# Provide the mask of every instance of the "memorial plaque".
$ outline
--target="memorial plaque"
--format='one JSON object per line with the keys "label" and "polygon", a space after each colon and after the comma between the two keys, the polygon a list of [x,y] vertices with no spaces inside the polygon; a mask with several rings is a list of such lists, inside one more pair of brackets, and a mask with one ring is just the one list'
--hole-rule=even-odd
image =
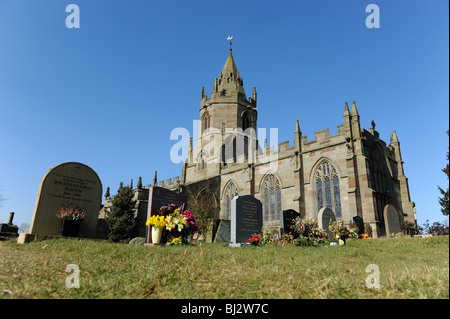
{"label": "memorial plaque", "polygon": [[263,223],[262,218],[262,205],[260,201],[254,197],[249,195],[242,196],[237,196],[232,199],[231,210],[231,241],[232,245],[236,245],[245,244],[252,234],[261,232]]}
{"label": "memorial plaque", "polygon": [[29,233],[37,235],[58,235],[60,228],[60,220],[56,215],[60,213],[61,207],[67,204],[73,205],[82,209],[85,213],[86,217],[81,223],[79,233],[79,237],[95,238],[96,234],[99,210],[100,210],[102,195],[102,184],[96,172],[89,167],[83,164],[74,162],[67,162],[57,165],[49,170],[41,181]]}
{"label": "memorial plaque", "polygon": [[[159,210],[162,206],[166,206],[172,204],[174,204],[179,207],[184,203],[187,204],[187,196],[182,194],[177,193],[161,187],[150,187],[149,191],[149,195],[147,215],[147,219],[154,215],[159,215]],[[151,237],[150,233],[151,229],[149,226],[147,233],[147,243],[151,243]]]}

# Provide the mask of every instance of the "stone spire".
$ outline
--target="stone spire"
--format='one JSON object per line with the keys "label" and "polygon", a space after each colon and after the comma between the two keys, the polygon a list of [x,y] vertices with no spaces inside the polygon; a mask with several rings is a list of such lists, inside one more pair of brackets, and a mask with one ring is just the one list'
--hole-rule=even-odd
{"label": "stone spire", "polygon": [[157,185],[157,172],[155,169],[155,172],[153,182],[153,187],[156,187]]}
{"label": "stone spire", "polygon": [[240,93],[246,98],[245,92],[243,86],[243,79],[239,75],[232,53],[231,47],[229,50],[229,54],[226,61],[221,73],[218,79],[217,77],[214,86],[214,92],[220,93],[222,95],[228,95],[231,93]]}
{"label": "stone spire", "polygon": [[356,105],[355,101],[352,102],[352,106],[351,115],[354,116],[359,116],[356,106]]}

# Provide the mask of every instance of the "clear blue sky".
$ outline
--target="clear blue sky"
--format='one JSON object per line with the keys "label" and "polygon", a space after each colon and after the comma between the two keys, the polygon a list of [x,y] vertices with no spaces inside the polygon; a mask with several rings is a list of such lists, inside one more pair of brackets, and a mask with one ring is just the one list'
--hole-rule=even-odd
{"label": "clear blue sky", "polygon": [[[426,220],[444,221],[439,206],[437,184],[446,187],[448,181],[441,170],[445,165],[449,142],[446,132],[449,127],[449,5],[448,0],[392,1],[371,0],[247,1],[154,1],[138,0],[116,1],[48,0],[36,1],[0,0],[0,193],[6,200],[0,208],[0,221],[7,221],[9,211],[16,211],[15,224],[30,223],[40,182],[48,169],[62,162],[75,161],[88,165],[98,173],[105,191],[108,185],[114,194],[122,180],[126,184],[142,175],[144,185],[150,184],[156,169],[160,180],[181,175],[181,165],[171,163],[169,153],[175,142],[168,138],[175,127],[187,127],[192,133],[192,121],[198,118],[202,85],[209,96],[228,54],[227,35],[233,35],[233,54],[248,96],[255,85],[258,93],[259,127],[278,128],[279,142],[289,140],[292,146],[295,119],[299,119],[303,134],[312,140],[316,131],[329,128],[332,135],[343,122],[344,102],[356,101],[363,128],[368,129],[373,119],[382,139],[389,143],[391,132],[396,129],[401,144],[405,173],[409,180],[411,199],[416,202],[419,225]],[[365,24],[367,14],[364,9],[372,2],[380,7],[380,29],[368,29]],[[66,5],[76,3],[80,9],[80,29],[66,29]]]}

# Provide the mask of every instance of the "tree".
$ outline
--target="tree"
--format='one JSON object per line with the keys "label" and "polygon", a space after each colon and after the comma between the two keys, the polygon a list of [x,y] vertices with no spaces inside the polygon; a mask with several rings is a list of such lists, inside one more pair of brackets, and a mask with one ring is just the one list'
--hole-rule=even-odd
{"label": "tree", "polygon": [[[448,216],[449,214],[449,186],[447,186],[447,190],[445,190],[438,186],[438,188],[442,196],[443,197],[439,197],[439,202],[441,206],[441,211],[443,215]],[[449,152],[447,152],[447,165],[442,170],[446,175],[448,180],[449,178]],[[447,130],[447,135],[449,135],[449,130]]]}
{"label": "tree", "polygon": [[199,233],[205,236],[207,232],[209,223],[215,218],[220,208],[218,196],[214,182],[210,180],[202,183],[197,184],[196,187],[192,187],[187,190],[188,196],[188,209],[194,214],[195,218],[197,224],[199,229]]}
{"label": "tree", "polygon": [[105,220],[108,225],[109,229],[108,239],[115,242],[134,237],[136,234],[137,218],[135,215],[135,205],[136,201],[133,200],[134,192],[128,187],[123,187],[121,182],[121,185],[116,196],[112,197],[112,207],[106,213]]}

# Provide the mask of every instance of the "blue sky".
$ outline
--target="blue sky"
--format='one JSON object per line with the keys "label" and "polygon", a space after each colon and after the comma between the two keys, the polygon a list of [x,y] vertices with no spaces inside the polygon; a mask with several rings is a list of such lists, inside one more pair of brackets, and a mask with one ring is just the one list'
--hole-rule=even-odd
{"label": "blue sky", "polygon": [[[390,135],[395,129],[400,140],[405,172],[409,180],[411,199],[416,202],[418,222],[445,220],[439,208],[437,185],[446,186],[449,182],[441,171],[445,164],[449,141],[446,132],[449,127],[449,19],[448,0],[418,1],[343,0],[279,1],[147,1],[143,0],[117,1],[48,0],[36,1],[0,0],[0,193],[6,200],[0,208],[0,221],[7,221],[9,211],[16,211],[15,224],[30,223],[40,182],[48,169],[62,162],[75,161],[88,165],[98,173],[105,191],[108,185],[114,194],[122,180],[126,184],[142,175],[144,185],[151,184],[156,169],[160,180],[181,175],[181,165],[170,162],[170,150],[176,141],[170,141],[170,132],[177,127],[187,127],[192,133],[192,121],[198,119],[202,85],[209,96],[228,54],[227,35],[233,35],[233,55],[249,97],[254,85],[258,93],[258,127],[278,128],[279,142],[289,140],[292,146],[296,118],[304,134],[312,141],[315,132],[329,127],[331,135],[343,121],[344,103],[356,100],[362,127],[368,130],[373,119],[382,139],[389,143]],[[72,2],[80,7],[80,29],[67,29],[65,8]],[[376,3],[380,9],[380,29],[366,28],[366,5]]]}

